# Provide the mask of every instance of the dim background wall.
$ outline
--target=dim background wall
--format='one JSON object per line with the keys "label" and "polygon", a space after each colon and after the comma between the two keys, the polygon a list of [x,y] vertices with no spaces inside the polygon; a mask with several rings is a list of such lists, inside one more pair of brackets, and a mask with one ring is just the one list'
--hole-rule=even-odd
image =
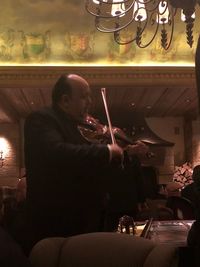
{"label": "dim background wall", "polygon": [[185,160],[185,156],[184,135],[184,119],[181,117],[166,117],[164,118],[147,118],[146,120],[151,129],[159,136],[165,140],[169,141],[173,143],[174,143],[174,164],[177,165],[181,165]]}
{"label": "dim background wall", "polygon": [[0,169],[0,186],[4,185],[9,186],[15,186],[19,177],[21,153],[20,144],[21,140],[20,133],[20,128],[18,124],[13,124],[5,123],[1,124],[0,125],[0,138],[4,138],[7,142],[7,149],[5,157],[3,166]]}

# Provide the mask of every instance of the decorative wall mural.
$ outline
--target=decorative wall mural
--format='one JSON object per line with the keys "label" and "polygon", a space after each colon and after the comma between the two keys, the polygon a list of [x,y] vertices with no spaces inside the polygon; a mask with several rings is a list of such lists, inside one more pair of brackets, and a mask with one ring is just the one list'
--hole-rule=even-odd
{"label": "decorative wall mural", "polygon": [[[158,37],[155,40],[155,42],[153,42],[150,54],[151,60],[154,61],[163,62],[172,61],[176,60],[176,57],[180,47],[181,42],[181,38],[182,34],[175,36],[173,44],[172,44],[168,50],[164,50],[161,45],[160,40]],[[183,42],[182,43],[183,45]]]}
{"label": "decorative wall mural", "polygon": [[6,61],[10,61],[12,58],[12,50],[14,43],[14,30],[12,29],[5,29],[1,31],[0,32],[0,60]]}
{"label": "decorative wall mural", "polygon": [[94,43],[95,31],[88,33],[72,33],[68,32],[65,34],[66,50],[67,59],[71,60],[69,61],[84,60],[92,60],[94,55]]}
{"label": "decorative wall mural", "polygon": [[[6,65],[40,64],[45,65],[45,64],[80,65],[159,65],[194,65],[194,53],[200,29],[194,29],[194,44],[192,50],[185,42],[184,25],[175,29],[175,35],[177,39],[172,42],[171,49],[167,51],[162,50],[159,43],[159,40],[146,49],[140,49],[132,43],[124,46],[116,44],[112,34],[99,33],[95,28],[93,17],[86,12],[83,0],[6,0],[1,0],[0,23],[0,65]],[[125,32],[123,38],[127,38],[128,32]],[[200,19],[200,14],[196,14],[196,19]]]}
{"label": "decorative wall mural", "polygon": [[[125,45],[119,45],[115,42],[113,40],[113,36],[111,36],[109,44],[108,56],[108,60],[113,61],[117,61],[123,63],[134,59],[136,55],[136,46],[134,43],[130,43]],[[125,31],[121,37],[122,40],[125,41],[130,39],[131,33],[127,31]]]}
{"label": "decorative wall mural", "polygon": [[21,32],[22,36],[22,42],[21,40],[23,56],[24,60],[30,61],[33,62],[44,62],[46,59],[47,61],[50,54],[50,31],[48,31],[44,34],[38,33],[24,33],[23,31]]}

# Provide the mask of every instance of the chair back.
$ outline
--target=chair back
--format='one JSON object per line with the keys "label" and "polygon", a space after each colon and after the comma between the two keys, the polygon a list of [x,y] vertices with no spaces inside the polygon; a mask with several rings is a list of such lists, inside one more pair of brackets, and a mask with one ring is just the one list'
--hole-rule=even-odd
{"label": "chair back", "polygon": [[174,214],[174,219],[177,220],[177,219],[184,220],[191,220],[195,219],[195,209],[191,201],[183,197],[176,196],[172,196],[167,199],[167,201],[166,206],[172,210]]}
{"label": "chair back", "polygon": [[91,233],[72,236],[67,238],[55,237],[44,239],[38,242],[33,248],[30,254],[31,267],[73,267],[118,267],[116,266],[125,267],[151,267],[155,266],[164,267],[178,267],[178,262],[179,258],[178,253],[178,247],[168,244],[158,244],[151,240],[127,234],[111,233],[106,233],[101,232],[97,233]]}

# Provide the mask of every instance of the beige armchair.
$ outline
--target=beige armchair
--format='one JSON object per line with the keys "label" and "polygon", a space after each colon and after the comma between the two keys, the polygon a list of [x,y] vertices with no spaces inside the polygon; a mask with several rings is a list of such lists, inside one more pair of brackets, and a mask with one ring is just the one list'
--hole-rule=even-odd
{"label": "beige armchair", "polygon": [[165,245],[157,244],[150,240],[141,237],[131,236],[126,234],[108,233],[89,233],[65,238],[59,237],[49,238],[39,241],[32,250],[30,255],[30,259],[33,267],[108,267],[174,267],[178,266],[178,249],[170,245]]}

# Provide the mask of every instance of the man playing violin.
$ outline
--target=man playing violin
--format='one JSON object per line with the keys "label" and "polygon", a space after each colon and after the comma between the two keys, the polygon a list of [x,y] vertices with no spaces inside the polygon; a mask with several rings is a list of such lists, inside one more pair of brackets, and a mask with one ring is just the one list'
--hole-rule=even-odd
{"label": "man playing violin", "polygon": [[[82,136],[77,126],[86,118],[91,102],[91,92],[88,82],[80,76],[73,74],[69,74],[60,76],[52,91],[52,106],[32,113],[26,118],[24,129],[24,140],[25,162],[27,177],[27,213],[31,230],[34,236],[32,238],[32,245],[39,240],[46,237],[55,236],[68,236],[82,233],[98,231],[102,231],[102,216],[104,209],[104,196],[107,179],[113,179],[105,174],[109,168],[119,168],[124,158],[124,150],[116,144],[96,144],[91,143]],[[145,144],[139,143],[128,147],[126,154],[130,156],[135,154],[144,155],[147,153],[148,149]]]}

